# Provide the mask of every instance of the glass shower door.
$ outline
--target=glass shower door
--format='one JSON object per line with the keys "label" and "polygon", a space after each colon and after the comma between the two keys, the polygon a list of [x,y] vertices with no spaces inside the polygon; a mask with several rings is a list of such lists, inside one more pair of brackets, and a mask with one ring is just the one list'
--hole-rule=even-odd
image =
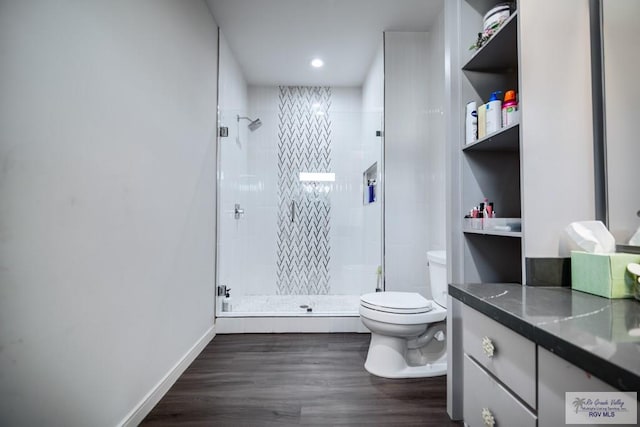
{"label": "glass shower door", "polygon": [[[218,283],[231,288],[232,309],[229,313],[218,310],[218,316],[233,317],[307,315],[309,307],[313,316],[358,316],[359,295],[374,291],[379,282],[382,253],[382,138],[375,132],[380,130],[382,114],[357,111],[343,111],[322,100],[323,90],[329,100],[334,96],[329,89],[277,88],[255,88],[247,111],[220,111],[220,124],[229,128],[228,136],[219,138]],[[262,127],[253,131],[247,129],[247,123],[237,123],[237,114],[262,121]],[[237,203],[244,212],[236,216],[234,209]],[[375,197],[370,198],[371,186],[375,186]]]}
{"label": "glass shower door", "polygon": [[[217,279],[218,287],[230,288],[231,306],[238,296],[243,293],[242,284],[247,282],[248,278],[245,266],[246,260],[245,256],[249,243],[249,230],[250,220],[254,213],[250,205],[250,194],[247,190],[250,186],[250,178],[248,163],[248,131],[246,127],[241,127],[238,120],[239,110],[221,110],[219,114],[219,124],[222,131],[218,138],[218,198],[217,233],[218,237],[217,254]],[[216,311],[219,314],[223,313],[222,306],[223,293],[217,300]]]}

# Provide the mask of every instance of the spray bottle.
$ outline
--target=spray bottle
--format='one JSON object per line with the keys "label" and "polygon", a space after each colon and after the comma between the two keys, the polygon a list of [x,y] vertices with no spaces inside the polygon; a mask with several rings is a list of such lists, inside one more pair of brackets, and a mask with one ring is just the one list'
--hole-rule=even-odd
{"label": "spray bottle", "polygon": [[518,103],[516,99],[516,95],[514,90],[509,90],[505,93],[504,102],[502,108],[502,126],[505,127],[512,125],[518,121]]}

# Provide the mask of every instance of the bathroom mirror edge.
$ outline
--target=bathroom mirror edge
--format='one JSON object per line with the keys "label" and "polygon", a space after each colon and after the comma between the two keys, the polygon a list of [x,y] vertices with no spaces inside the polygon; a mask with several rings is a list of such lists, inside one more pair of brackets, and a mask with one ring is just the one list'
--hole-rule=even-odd
{"label": "bathroom mirror edge", "polygon": [[604,78],[603,73],[604,61],[602,45],[602,0],[589,0],[590,30],[591,71],[592,81],[592,104],[593,126],[594,171],[595,219],[602,221],[605,225],[609,225],[607,202],[606,146],[604,100]]}
{"label": "bathroom mirror edge", "polygon": [[593,109],[594,183],[595,219],[603,221],[616,238],[618,252],[640,253],[640,246],[628,243],[630,238],[640,224],[634,214],[637,209],[638,199],[628,198],[630,193],[626,184],[629,171],[628,159],[635,157],[633,146],[629,144],[633,137],[631,121],[625,118],[634,116],[633,112],[636,108],[631,100],[638,92],[638,84],[628,70],[637,69],[638,57],[629,57],[625,54],[625,67],[621,67],[621,52],[627,52],[627,35],[633,32],[634,23],[628,19],[638,19],[638,15],[627,9],[639,5],[620,3],[612,3],[607,0],[589,0],[590,20],[590,33]]}

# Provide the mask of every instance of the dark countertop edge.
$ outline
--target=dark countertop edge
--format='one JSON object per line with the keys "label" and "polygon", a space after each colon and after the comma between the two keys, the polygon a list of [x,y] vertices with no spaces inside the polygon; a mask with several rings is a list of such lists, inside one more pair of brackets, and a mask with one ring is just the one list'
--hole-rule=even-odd
{"label": "dark countertop edge", "polygon": [[[536,328],[536,338],[534,342],[544,348],[556,355],[582,369],[593,376],[622,391],[626,391],[635,392],[640,391],[640,377],[633,373],[611,362],[585,350],[567,341],[545,331]],[[640,392],[636,397],[640,401]]]}
{"label": "dark countertop edge", "polygon": [[[501,324],[587,372],[597,378],[621,391],[640,392],[640,376],[583,349],[566,340],[556,336],[496,306],[485,300],[470,294],[463,290],[452,285],[448,285],[448,291],[450,296],[475,309]],[[618,379],[627,379],[622,384]],[[636,396],[640,401],[640,393]]]}
{"label": "dark countertop edge", "polygon": [[535,342],[535,326],[495,306],[483,299],[479,298],[449,284],[448,289],[449,295],[482,313],[501,324],[530,340]]}

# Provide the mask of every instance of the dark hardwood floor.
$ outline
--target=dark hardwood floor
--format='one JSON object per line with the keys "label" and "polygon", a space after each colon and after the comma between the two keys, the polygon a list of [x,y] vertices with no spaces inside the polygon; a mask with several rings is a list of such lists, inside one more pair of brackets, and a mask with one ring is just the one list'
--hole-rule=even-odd
{"label": "dark hardwood floor", "polygon": [[446,413],[446,377],[398,380],[383,379],[370,375],[363,367],[370,339],[369,334],[241,334],[216,336],[141,424],[147,426],[183,425],[232,426],[326,425],[431,426],[459,426],[463,424],[451,422]]}

